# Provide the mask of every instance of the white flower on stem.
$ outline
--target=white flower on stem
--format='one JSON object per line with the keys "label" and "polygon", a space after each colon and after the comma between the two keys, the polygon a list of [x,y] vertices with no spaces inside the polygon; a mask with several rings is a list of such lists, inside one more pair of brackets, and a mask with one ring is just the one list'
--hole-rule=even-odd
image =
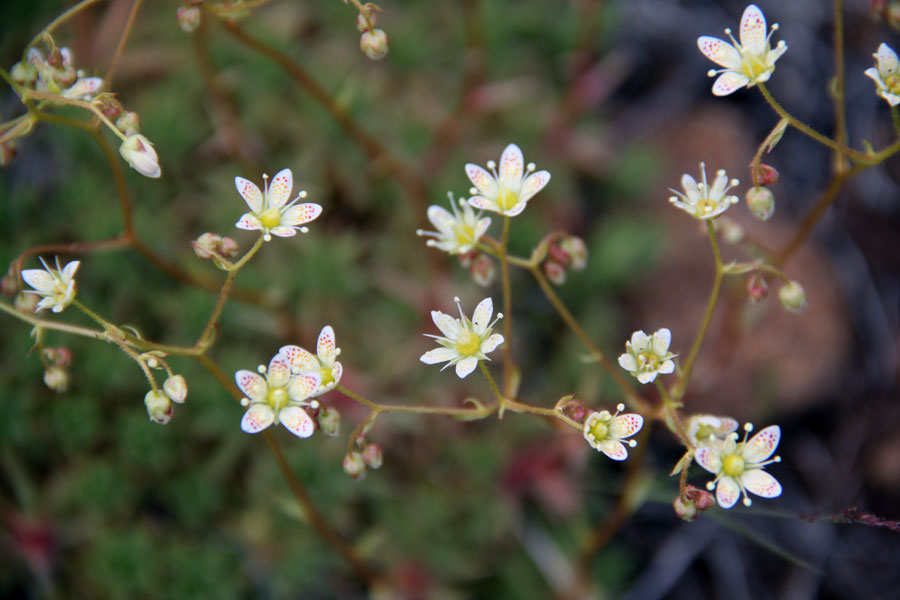
{"label": "white flower on stem", "polygon": [[[583,435],[590,445],[613,460],[622,461],[627,458],[628,453],[622,440],[636,434],[643,426],[643,416],[631,413],[620,414],[625,408],[624,404],[618,404],[616,414],[611,414],[606,410],[591,413],[584,422],[583,429]],[[630,440],[624,443],[633,448],[638,444],[635,440]]]}
{"label": "white flower on stem", "polygon": [[691,175],[686,174],[682,176],[681,184],[685,192],[680,192],[671,188],[669,189],[677,196],[672,196],[668,199],[673,205],[683,210],[695,218],[703,220],[714,218],[722,213],[733,204],[738,203],[738,196],[726,194],[740,182],[736,179],[729,180],[724,170],[717,171],[716,178],[710,188],[707,182],[705,163],[700,162],[701,182],[697,182]]}
{"label": "white flower on stem", "polygon": [[135,133],[126,137],[126,138],[120,146],[120,153],[129,165],[138,172],[143,175],[150,178],[159,178],[161,174],[161,169],[159,165],[157,153],[155,151],[151,142],[144,135]]}
{"label": "white flower on stem", "polygon": [[437,239],[429,239],[426,244],[453,255],[458,254],[464,254],[472,249],[487,230],[491,222],[489,217],[482,218],[480,210],[477,214],[466,200],[460,200],[458,209],[452,192],[448,192],[449,203],[453,212],[452,214],[442,207],[435,205],[430,206],[427,211],[428,218],[438,231],[434,232],[422,230],[417,230],[417,235],[432,237]]}
{"label": "white flower on stem", "polygon": [[98,95],[103,84],[103,79],[98,77],[81,77],[70,87],[62,91],[61,95],[66,98],[89,101]]}
{"label": "white flower on stem", "polygon": [[432,319],[444,336],[424,335],[434,338],[441,347],[427,352],[420,357],[420,361],[426,364],[447,363],[441,370],[455,364],[456,374],[463,379],[475,369],[479,360],[491,360],[486,356],[504,342],[504,337],[500,334],[491,334],[492,326],[503,316],[500,312],[492,322],[493,306],[491,298],[486,298],[477,305],[471,321],[463,314],[459,299],[457,296],[454,300],[458,307],[460,315],[459,319],[438,311],[431,311]]}
{"label": "white flower on stem", "polygon": [[340,381],[342,374],[342,364],[335,359],[340,355],[340,348],[336,347],[335,336],[332,326],[325,326],[320,333],[317,341],[316,356],[302,348],[295,345],[284,346],[279,350],[279,354],[284,357],[290,366],[292,374],[313,373],[318,373],[320,377],[320,385],[311,393],[309,397],[317,397],[333,389]]}
{"label": "white flower on stem", "polygon": [[780,462],[780,456],[770,457],[780,441],[780,428],[776,425],[761,430],[747,442],[747,434],[754,428],[749,423],[744,426],[745,431],[744,440],[738,444],[738,433],[729,433],[724,440],[720,440],[711,445],[700,446],[695,452],[695,459],[704,469],[716,475],[716,479],[706,485],[708,490],[716,489],[716,500],[720,507],[726,509],[732,507],[742,495],[745,507],[752,504],[747,492],[766,498],[775,498],[783,492],[779,482],[762,468],[772,463]]}
{"label": "white flower on stem", "polygon": [[486,163],[491,173],[473,163],[465,166],[467,175],[475,187],[469,191],[475,195],[469,199],[469,203],[475,207],[512,217],[522,213],[528,201],[548,183],[551,177],[550,173],[545,170],[534,173],[535,165],[529,162],[526,169],[521,149],[516,144],[509,144],[503,152],[500,161],[499,174],[493,161]]}
{"label": "white flower on stem", "polygon": [[306,234],[308,228],[300,226],[317,218],[322,213],[322,207],[314,203],[295,204],[297,201],[306,197],[306,191],[301,191],[295,199],[288,202],[293,186],[292,171],[286,168],[278,172],[269,185],[268,176],[264,174],[265,188],[263,193],[254,182],[235,176],[235,186],[251,210],[244,214],[236,224],[238,228],[246,230],[258,230],[263,232],[265,241],[270,241],[272,235],[283,237],[292,237],[299,231]]}
{"label": "white flower on stem", "polygon": [[74,261],[67,263],[65,267],[60,267],[59,257],[56,257],[56,269],[50,268],[42,258],[40,260],[45,269],[31,269],[22,271],[22,277],[27,284],[31,286],[34,290],[24,290],[25,293],[36,294],[43,297],[35,308],[35,312],[48,308],[57,313],[61,312],[74,300],[76,292],[76,283],[74,279],[75,274],[80,265],[80,261]]}
{"label": "white flower on stem", "polygon": [[672,359],[676,356],[668,351],[671,340],[671,333],[669,329],[663,328],[648,336],[642,331],[637,331],[633,333],[630,341],[626,342],[626,353],[619,356],[618,361],[619,365],[631,373],[640,383],[644,384],[654,381],[658,374],[668,374],[673,372],[675,367]]}
{"label": "white flower on stem", "polygon": [[706,57],[725,68],[709,70],[708,75],[712,77],[719,75],[712,88],[713,95],[726,96],[743,86],[752,87],[757,84],[768,81],[775,68],[775,63],[787,49],[785,41],[779,41],[775,48],[771,47],[771,36],[779,27],[777,23],[772,25],[771,31],[767,34],[766,20],[761,10],[756,5],[750,4],[744,11],[740,24],[740,44],[733,37],[729,28],[724,29],[731,42],[709,36],[702,36],[697,39],[698,48]]}
{"label": "white flower on stem", "polygon": [[260,364],[259,374],[246,370],[237,371],[234,377],[239,388],[247,396],[241,400],[241,404],[248,407],[241,421],[241,429],[248,433],[258,433],[274,423],[283,425],[294,434],[302,438],[310,437],[315,430],[315,423],[303,406],[317,407],[318,401],[308,399],[321,383],[321,376],[318,372],[304,373],[294,376],[290,366],[285,357],[280,353],[271,358],[268,368]]}
{"label": "white flower on stem", "polygon": [[729,434],[736,431],[739,425],[738,421],[732,418],[728,417],[705,414],[696,414],[690,416],[687,421],[686,432],[689,439],[694,446],[713,443],[717,440],[723,439]]}
{"label": "white flower on stem", "polygon": [[877,61],[877,67],[872,67],[866,70],[865,74],[876,82],[877,94],[888,102],[892,106],[900,105],[900,61],[896,52],[884,43],[880,43],[877,53],[873,54]]}

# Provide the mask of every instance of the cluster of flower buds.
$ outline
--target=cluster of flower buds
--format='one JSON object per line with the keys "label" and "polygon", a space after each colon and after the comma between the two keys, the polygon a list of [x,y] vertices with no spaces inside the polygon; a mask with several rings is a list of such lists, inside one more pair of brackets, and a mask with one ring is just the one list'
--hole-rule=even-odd
{"label": "cluster of flower buds", "polygon": [[69,381],[69,376],[66,368],[71,364],[72,358],[70,350],[65,347],[49,347],[43,349],[42,353],[47,366],[44,374],[43,379],[48,388],[58,393],[64,392],[68,389]]}
{"label": "cluster of flower buds", "polygon": [[761,162],[756,169],[753,179],[756,184],[748,190],[745,196],[748,208],[755,217],[762,221],[766,221],[773,215],[775,208],[775,203],[774,196],[768,186],[779,182],[779,174],[777,170],[770,165]]}
{"label": "cluster of flower buds", "polygon": [[342,463],[342,467],[345,473],[355,480],[360,480],[365,477],[367,468],[376,469],[380,468],[383,463],[383,455],[381,447],[377,444],[371,443],[367,443],[364,438],[360,437],[356,440],[357,449],[351,451],[346,454]]}
{"label": "cluster of flower buds", "polygon": [[716,504],[713,496],[710,492],[697,488],[692,485],[687,485],[684,491],[675,500],[673,504],[676,515],[682,519],[689,522],[694,521],[699,516],[699,512],[708,510]]}
{"label": "cluster of flower buds", "polygon": [[186,33],[193,33],[199,27],[201,20],[201,15],[200,4],[202,4],[202,0],[190,0],[188,3],[178,8],[176,16],[179,27]]}
{"label": "cluster of flower buds", "polygon": [[164,382],[162,390],[156,389],[150,390],[145,396],[144,401],[150,420],[159,424],[166,424],[172,419],[174,408],[172,402],[179,404],[184,403],[188,392],[187,384],[184,376],[175,374],[168,377]]}
{"label": "cluster of flower buds", "polygon": [[483,287],[489,286],[494,280],[496,275],[495,262],[493,258],[477,249],[473,249],[469,251],[458,255],[460,263],[463,267],[467,268],[476,284]]}
{"label": "cluster of flower buds", "polygon": [[873,15],[882,19],[890,26],[900,32],[900,0],[870,0],[870,9]]}
{"label": "cluster of flower buds", "polygon": [[568,269],[579,271],[584,269],[587,264],[587,248],[585,243],[580,237],[567,235],[550,243],[548,247],[546,260],[542,263],[542,268],[549,281],[559,286],[565,283]]}
{"label": "cluster of flower buds", "polygon": [[158,158],[152,144],[145,136],[140,133],[140,123],[138,113],[126,110],[119,100],[111,92],[98,95],[91,103],[105,116],[109,123],[113,123],[117,133],[123,140],[119,150],[122,156],[130,166],[144,176],[151,178],[159,178],[161,174]]}
{"label": "cluster of flower buds", "polygon": [[216,233],[206,232],[190,243],[199,259],[212,259],[221,269],[224,265],[224,260],[230,259],[235,257],[240,253],[240,248],[237,242],[233,238],[222,236]]}
{"label": "cluster of flower buds", "polygon": [[388,37],[384,31],[375,27],[377,23],[377,13],[382,11],[381,7],[371,2],[363,5],[357,16],[357,28],[362,34],[360,40],[360,48],[367,57],[373,60],[379,60],[385,57],[388,52],[389,46]]}
{"label": "cluster of flower buds", "polygon": [[86,101],[92,99],[99,91],[103,84],[103,78],[85,76],[84,71],[75,69],[72,52],[66,47],[60,48],[52,46],[46,59],[38,48],[30,48],[24,60],[17,63],[10,69],[10,75],[19,86],[39,92],[55,94],[65,98]]}

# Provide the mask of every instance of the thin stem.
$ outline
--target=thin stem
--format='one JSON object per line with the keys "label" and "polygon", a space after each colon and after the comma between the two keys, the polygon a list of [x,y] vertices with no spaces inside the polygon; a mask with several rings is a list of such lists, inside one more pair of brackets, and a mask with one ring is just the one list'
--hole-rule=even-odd
{"label": "thin stem", "polygon": [[[502,235],[499,248],[501,269],[504,321],[504,336],[505,340],[503,354],[503,388],[506,396],[515,396],[512,386],[512,358],[511,354],[512,342],[511,338],[512,330],[511,288],[509,274],[509,262],[507,257],[510,225],[510,216],[504,216]],[[502,405],[499,413],[502,418]]]}
{"label": "thin stem", "polygon": [[31,313],[25,313],[4,302],[0,302],[0,310],[14,317],[35,327],[62,332],[98,340],[106,341],[106,335],[104,331],[38,318]]}
{"label": "thin stem", "polygon": [[45,36],[49,36],[55,29],[73,16],[91,5],[96,3],[101,0],[83,0],[58,16],[39,32],[29,43],[26,47],[25,52],[30,48],[37,44]]}
{"label": "thin stem", "polygon": [[[835,79],[834,100],[836,132],[835,141],[842,146],[846,146],[847,138],[847,131],[845,101],[845,76],[844,53],[844,37],[843,0],[835,0],[833,20],[834,26],[834,45]],[[839,172],[844,170],[845,166],[840,155],[835,158],[839,161],[838,166]]]}
{"label": "thin stem", "polygon": [[335,389],[350,398],[374,411],[389,413],[390,412],[422,414],[469,418],[485,418],[497,410],[497,406],[474,408],[460,408],[425,406],[413,406],[377,403],[369,400],[363,396],[338,384]]}
{"label": "thin stem", "polygon": [[681,378],[673,395],[679,400],[683,397],[688,382],[691,376],[694,362],[697,357],[701,345],[705,337],[713,315],[718,298],[724,273],[722,261],[716,237],[715,229],[711,220],[707,220],[706,224],[715,262],[715,275],[704,316],[687,358],[683,364]]}
{"label": "thin stem", "polygon": [[111,87],[111,82],[117,68],[126,43],[132,31],[138,13],[143,0],[134,0],[127,20],[119,39],[109,66],[104,79],[104,85],[108,91]]}
{"label": "thin stem", "polygon": [[692,449],[693,445],[690,441],[684,429],[677,409],[682,406],[680,402],[674,401],[670,396],[658,377],[655,382],[663,400],[664,420],[667,426],[680,440],[688,450]]}
{"label": "thin stem", "polygon": [[900,112],[897,105],[893,105],[890,110],[891,110],[892,121],[895,133],[900,140]]}
{"label": "thin stem", "polygon": [[501,394],[496,383],[490,373],[484,361],[478,361],[479,366],[487,381],[492,392],[497,400],[498,406],[498,415],[501,420],[504,413],[506,401],[505,395]]}
{"label": "thin stem", "polygon": [[113,329],[119,329],[114,324],[108,321],[76,299],[72,299],[72,305],[79,309],[89,317],[100,325],[106,330]]}

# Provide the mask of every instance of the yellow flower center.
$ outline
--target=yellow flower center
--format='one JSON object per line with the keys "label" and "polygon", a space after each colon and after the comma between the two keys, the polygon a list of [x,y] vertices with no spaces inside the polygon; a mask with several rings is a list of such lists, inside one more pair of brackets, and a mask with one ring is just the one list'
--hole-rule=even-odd
{"label": "yellow flower center", "polygon": [[454,226],[454,232],[457,244],[461,246],[467,245],[474,242],[475,230],[473,226],[461,223]]}
{"label": "yellow flower center", "polygon": [[770,70],[771,68],[760,56],[752,54],[748,54],[743,56],[742,72],[746,75],[755,83],[758,77],[762,74]]}
{"label": "yellow flower center", "polygon": [[466,329],[461,329],[457,338],[456,345],[456,350],[463,356],[468,356],[476,354],[480,348],[480,337],[473,332]]}
{"label": "yellow flower center", "polygon": [[281,216],[278,209],[272,208],[266,211],[259,217],[261,225],[266,228],[273,228],[279,225],[281,221]]}
{"label": "yellow flower center", "polygon": [[594,436],[596,440],[600,441],[604,440],[608,438],[609,427],[606,423],[599,419],[597,419],[589,428],[590,433]]}
{"label": "yellow flower center", "polygon": [[501,210],[506,211],[512,209],[518,201],[518,194],[503,186],[501,186],[497,195],[497,203]]}
{"label": "yellow flower center", "polygon": [[651,352],[643,352],[638,355],[638,365],[640,370],[647,370],[656,371],[659,367],[659,357],[655,354]]}
{"label": "yellow flower center", "polygon": [[267,395],[266,401],[273,409],[277,410],[286,405],[289,399],[289,393],[283,388],[273,388],[275,389],[270,389]]}
{"label": "yellow flower center", "polygon": [[708,441],[711,437],[715,437],[718,432],[717,428],[711,425],[704,424],[699,426],[696,433],[696,439],[701,442],[704,441]]}
{"label": "yellow flower center", "polygon": [[708,198],[702,198],[698,201],[697,206],[701,214],[707,214],[714,211],[717,207],[716,203]]}
{"label": "yellow flower center", "polygon": [[725,474],[731,477],[738,477],[745,471],[745,463],[741,456],[737,454],[728,455],[723,461],[722,467]]}
{"label": "yellow flower center", "polygon": [[331,368],[329,367],[324,367],[320,369],[321,381],[322,386],[328,385],[334,381]]}
{"label": "yellow flower center", "polygon": [[885,76],[883,78],[887,91],[892,94],[900,95],[900,74],[896,73],[892,73]]}

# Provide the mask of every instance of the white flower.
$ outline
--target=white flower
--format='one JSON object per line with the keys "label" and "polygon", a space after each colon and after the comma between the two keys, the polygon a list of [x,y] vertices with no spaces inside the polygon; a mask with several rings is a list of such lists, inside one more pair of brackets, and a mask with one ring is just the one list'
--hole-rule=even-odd
{"label": "white flower", "polygon": [[475,196],[469,198],[469,203],[475,207],[509,216],[516,216],[524,210],[529,199],[542,189],[549,182],[551,175],[545,170],[534,173],[535,165],[531,162],[525,169],[523,154],[518,145],[510,144],[503,150],[498,175],[494,161],[486,163],[492,174],[475,164],[467,164],[465,167],[467,175],[475,187],[469,191]]}
{"label": "white flower", "polygon": [[292,171],[286,168],[277,173],[269,186],[267,175],[263,175],[266,184],[264,193],[252,182],[240,177],[235,177],[235,186],[251,210],[244,214],[236,224],[236,227],[246,230],[259,230],[264,232],[264,240],[271,241],[271,235],[282,237],[293,237],[298,230],[305,234],[309,229],[300,226],[317,218],[322,213],[322,207],[314,203],[294,204],[299,200],[306,197],[306,191],[301,191],[293,201],[288,202],[293,185]]}
{"label": "white flower", "polygon": [[499,312],[494,322],[490,321],[493,311],[492,298],[486,298],[479,303],[475,310],[471,322],[463,313],[458,296],[454,301],[459,308],[460,318],[458,319],[439,311],[431,311],[431,317],[444,336],[424,335],[434,338],[441,347],[427,352],[420,357],[421,363],[432,364],[449,361],[441,370],[455,364],[456,374],[463,379],[475,369],[479,360],[489,360],[486,355],[503,343],[504,337],[500,334],[491,334],[492,327],[503,315]]}
{"label": "white flower", "polygon": [[743,494],[745,507],[752,505],[747,492],[766,498],[778,497],[782,491],[780,483],[762,468],[767,465],[781,460],[779,456],[769,459],[780,441],[780,428],[776,425],[765,428],[747,441],[747,435],[753,428],[749,423],[744,426],[745,432],[744,441],[737,443],[738,433],[729,433],[724,440],[697,448],[695,455],[696,460],[704,469],[716,475],[716,479],[706,485],[708,490],[716,489],[716,498],[719,506],[726,509],[732,507]]}
{"label": "white flower", "polygon": [[685,194],[669,188],[677,196],[672,196],[668,199],[673,205],[685,211],[697,219],[710,219],[719,215],[732,205],[738,202],[738,197],[734,195],[727,195],[728,191],[740,183],[737,179],[729,180],[724,170],[717,171],[716,176],[711,188],[708,184],[704,163],[700,163],[702,180],[699,184],[691,175],[684,174],[681,181]]}
{"label": "white flower", "polygon": [[654,381],[658,373],[667,374],[674,372],[674,363],[671,359],[677,356],[668,352],[671,339],[671,333],[669,329],[663,328],[648,336],[642,331],[634,332],[630,341],[626,342],[626,353],[619,356],[618,362],[621,367],[627,370],[643,384]]}
{"label": "white flower", "polygon": [[767,82],[775,68],[774,64],[787,49],[785,41],[779,41],[774,50],[770,44],[771,35],[779,28],[777,23],[772,26],[771,31],[767,36],[765,16],[756,5],[750,4],[744,11],[740,25],[740,44],[733,38],[730,29],[724,29],[732,43],[714,37],[702,36],[698,38],[697,43],[700,50],[706,57],[725,68],[708,72],[710,78],[720,73],[712,88],[713,95],[728,96],[742,86],[751,87],[758,83]]}
{"label": "white flower", "polygon": [[[641,415],[629,413],[625,414],[619,414],[625,408],[624,404],[618,404],[616,413],[611,415],[607,410],[591,413],[584,422],[583,435],[590,445],[610,458],[619,461],[625,460],[628,454],[622,440],[636,434],[641,428],[643,424],[643,419]],[[637,442],[630,439],[627,443],[632,448],[636,446]]]}
{"label": "white flower", "polygon": [[62,91],[61,95],[67,98],[88,101],[98,95],[99,91],[103,84],[103,79],[98,77],[81,77],[70,87]]}
{"label": "white flower", "polygon": [[447,194],[453,214],[436,205],[430,206],[427,211],[428,218],[438,231],[436,232],[417,230],[417,235],[437,238],[428,240],[426,244],[437,248],[450,254],[463,254],[470,251],[487,230],[491,222],[489,217],[481,218],[481,212],[476,214],[471,205],[463,199],[459,202],[461,213],[457,208],[452,192]]}
{"label": "white flower", "polygon": [[295,374],[314,372],[320,374],[320,385],[311,393],[309,397],[317,397],[333,389],[340,381],[342,374],[342,364],[335,359],[341,352],[336,346],[334,331],[331,326],[326,326],[320,332],[317,342],[317,354],[314,355],[299,346],[293,345],[284,346],[279,350],[279,354],[284,357],[291,368],[291,372]]}
{"label": "white flower", "polygon": [[248,433],[258,433],[273,424],[281,423],[291,432],[301,438],[311,437],[315,429],[315,423],[303,406],[317,407],[318,401],[308,401],[310,396],[321,384],[321,375],[317,372],[300,374],[293,377],[291,368],[285,357],[279,353],[272,358],[267,368],[261,364],[258,371],[265,376],[246,370],[237,371],[234,377],[239,388],[247,396],[241,400],[241,405],[249,407],[242,418],[241,425],[242,430]]}
{"label": "white flower", "polygon": [[722,439],[729,434],[737,430],[739,424],[735,419],[728,417],[705,414],[696,414],[690,416],[687,421],[686,432],[689,439],[694,446],[713,443],[717,440]]}
{"label": "white flower", "polygon": [[161,169],[159,165],[157,153],[155,151],[151,142],[144,136],[140,134],[132,134],[127,137],[120,146],[120,153],[129,165],[141,174],[150,178],[159,178],[161,174]]}
{"label": "white flower", "polygon": [[41,257],[40,261],[44,265],[44,269],[31,269],[22,271],[22,277],[27,284],[31,286],[34,290],[24,290],[24,293],[37,294],[43,297],[35,308],[35,313],[46,308],[51,308],[53,312],[59,313],[63,310],[74,300],[76,292],[76,284],[74,277],[81,261],[68,262],[64,268],[60,267],[59,258],[56,256],[56,269],[51,269]]}
{"label": "white flower", "polygon": [[877,94],[887,101],[892,106],[897,106],[900,102],[900,62],[896,53],[885,43],[881,43],[876,54],[872,54],[877,60],[877,67],[872,67],[866,70],[865,74],[876,82]]}

